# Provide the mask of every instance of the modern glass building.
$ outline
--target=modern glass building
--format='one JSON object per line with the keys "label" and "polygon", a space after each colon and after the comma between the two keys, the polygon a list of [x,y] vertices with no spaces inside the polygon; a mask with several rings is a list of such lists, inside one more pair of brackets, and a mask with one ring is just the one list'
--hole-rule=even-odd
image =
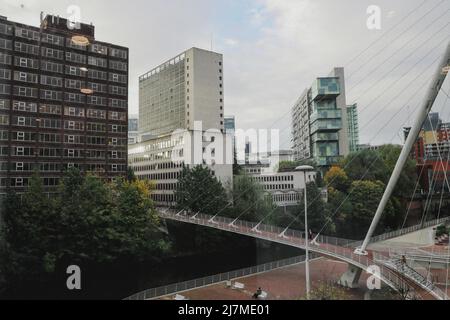
{"label": "modern glass building", "polygon": [[68,20],[55,16],[47,15],[39,28],[10,21],[0,16],[0,194],[5,193],[9,187],[21,192],[25,189],[33,172],[38,171],[43,179],[45,188],[50,191],[57,186],[64,169],[76,167],[85,172],[92,172],[107,179],[126,174],[127,166],[128,55],[127,48],[95,40],[94,26],[81,23],[78,29],[69,28]]}
{"label": "modern glass building", "polygon": [[224,126],[225,132],[232,133],[234,133],[236,128],[235,125],[235,117],[233,116],[225,116],[224,119]]}
{"label": "modern glass building", "polygon": [[359,130],[358,115],[357,104],[355,104],[347,106],[347,112],[348,130],[349,146],[350,152],[354,152],[358,151],[359,139]]}
{"label": "modern glass building", "polygon": [[296,160],[303,160],[310,159],[314,160],[319,167],[327,167],[337,163],[341,156],[348,154],[349,150],[347,124],[347,117],[345,99],[345,92],[344,73],[343,68],[335,68],[330,76],[317,78],[314,82],[311,87],[305,90],[292,109],[292,131],[294,158]]}

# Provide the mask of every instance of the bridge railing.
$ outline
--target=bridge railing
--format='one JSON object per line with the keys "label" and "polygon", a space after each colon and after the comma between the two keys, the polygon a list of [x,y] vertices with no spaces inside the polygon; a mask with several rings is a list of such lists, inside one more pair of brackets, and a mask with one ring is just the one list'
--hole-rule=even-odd
{"label": "bridge railing", "polygon": [[145,290],[125,298],[125,300],[145,300],[154,299],[185,291],[194,289],[227,281],[277,269],[297,264],[305,261],[305,255],[299,256],[262,264],[255,266],[222,273],[191,280],[158,287]]}
{"label": "bridge railing", "polygon": [[390,239],[404,235],[410,233],[426,228],[449,222],[450,222],[450,217],[445,217],[443,218],[435,219],[427,221],[422,224],[418,224],[413,226],[408,227],[382,234],[371,238],[371,243],[378,242]]}
{"label": "bridge railing", "polygon": [[[239,220],[237,221],[229,218],[202,214],[195,215],[181,214],[170,214],[169,219],[176,220],[201,225],[245,235],[250,235],[256,238],[267,240],[295,247],[304,248],[305,240],[305,233],[301,231],[289,229],[288,230],[278,227]],[[317,253],[336,257],[355,265],[369,272],[372,270],[375,276],[379,276],[385,283],[398,290],[406,288],[412,293],[415,289],[407,283],[403,278],[382,264],[372,260],[366,256],[355,254],[352,245],[355,241],[320,235],[317,240],[317,244],[311,244],[311,250]],[[379,275],[374,268],[376,266],[380,273]],[[280,235],[284,232],[284,236]]]}

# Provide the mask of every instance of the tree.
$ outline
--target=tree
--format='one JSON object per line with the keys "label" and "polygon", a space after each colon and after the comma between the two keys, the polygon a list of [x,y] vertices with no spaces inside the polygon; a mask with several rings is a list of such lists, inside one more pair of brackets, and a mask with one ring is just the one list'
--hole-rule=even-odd
{"label": "tree", "polygon": [[[348,290],[342,287],[338,287],[336,284],[329,282],[323,282],[321,281],[312,288],[309,298],[311,300],[345,300],[349,299]],[[306,297],[302,298],[306,300]]]}
{"label": "tree", "polygon": [[[320,231],[328,221],[328,209],[322,197],[320,188],[313,182],[307,183],[307,192],[308,228],[315,232]],[[275,224],[282,226],[290,226],[291,229],[304,230],[304,196],[301,195],[300,203],[296,208],[296,213],[293,215],[277,215]],[[333,222],[327,224],[327,232],[332,233],[336,230]]]}
{"label": "tree", "polygon": [[199,165],[192,168],[184,167],[181,173],[176,190],[177,205],[179,209],[187,209],[193,212],[198,212],[215,215],[222,209],[226,207],[228,203],[226,191],[219,180],[215,177],[210,169]]}
{"label": "tree", "polygon": [[[351,185],[348,200],[351,205],[351,210],[346,213],[345,224],[341,225],[342,229],[338,231],[339,235],[344,234],[348,237],[357,239],[361,239],[367,232],[384,191],[385,185],[380,181],[354,181]],[[383,230],[385,226],[384,222],[389,216],[393,214],[393,209],[392,204],[390,201],[386,207],[383,217],[380,221],[378,229]]]}
{"label": "tree", "polygon": [[21,288],[19,284],[40,279],[44,280],[51,276],[59,266],[67,267],[67,263],[95,263],[110,262],[121,259],[128,261],[138,261],[159,256],[169,249],[169,243],[158,229],[159,221],[150,197],[150,188],[147,183],[140,181],[130,182],[118,179],[112,183],[106,183],[101,179],[92,175],[82,175],[78,169],[72,168],[65,173],[56,195],[50,199],[44,192],[41,178],[37,175],[32,176],[28,189],[21,199],[13,193],[9,193],[3,205],[4,217],[4,239],[5,243],[1,261],[8,261],[1,266],[8,284],[16,289]]}
{"label": "tree", "polygon": [[233,190],[233,216],[238,217],[239,216],[241,220],[254,221],[258,222],[265,218],[266,224],[270,222],[272,217],[271,216],[275,208],[271,196],[264,191],[263,186],[247,175],[235,176]]}
{"label": "tree", "polygon": [[341,168],[337,166],[332,166],[327,172],[325,175],[324,180],[327,186],[335,189],[342,192],[346,192],[347,191],[349,187],[351,182],[348,177],[345,171]]}
{"label": "tree", "polygon": [[317,167],[316,163],[312,160],[306,160],[290,161],[284,160],[286,161],[280,161],[278,165],[278,172],[285,172],[294,171],[296,167],[303,165],[308,165],[314,167],[312,168],[316,168]]}

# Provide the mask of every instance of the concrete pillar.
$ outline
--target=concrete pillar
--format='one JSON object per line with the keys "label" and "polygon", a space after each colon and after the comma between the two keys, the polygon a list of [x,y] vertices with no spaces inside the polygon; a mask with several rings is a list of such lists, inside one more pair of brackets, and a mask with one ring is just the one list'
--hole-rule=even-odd
{"label": "concrete pillar", "polygon": [[358,288],[358,284],[362,271],[362,269],[350,264],[348,264],[348,268],[346,272],[342,275],[338,282],[339,285],[350,288]]}

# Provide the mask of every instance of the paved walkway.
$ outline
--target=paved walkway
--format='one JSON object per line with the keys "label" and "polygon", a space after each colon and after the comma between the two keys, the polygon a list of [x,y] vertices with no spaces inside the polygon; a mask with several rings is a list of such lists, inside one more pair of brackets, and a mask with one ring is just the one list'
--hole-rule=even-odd
{"label": "paved walkway", "polygon": [[[269,294],[267,300],[295,300],[303,298],[306,294],[305,283],[305,263],[298,264],[274,270],[259,274],[237,279],[235,280],[245,285],[244,289],[235,289],[227,288],[225,282],[219,283],[205,287],[191,290],[180,294],[191,300],[252,300],[253,293],[260,287]],[[322,282],[336,282],[339,278],[347,269],[347,264],[339,261],[325,258],[321,258],[310,261],[310,274],[313,288]],[[363,300],[365,291],[364,289],[344,289],[347,300]],[[365,288],[365,282],[368,275],[362,274],[360,282],[361,288]],[[174,294],[160,299],[173,299]]]}

